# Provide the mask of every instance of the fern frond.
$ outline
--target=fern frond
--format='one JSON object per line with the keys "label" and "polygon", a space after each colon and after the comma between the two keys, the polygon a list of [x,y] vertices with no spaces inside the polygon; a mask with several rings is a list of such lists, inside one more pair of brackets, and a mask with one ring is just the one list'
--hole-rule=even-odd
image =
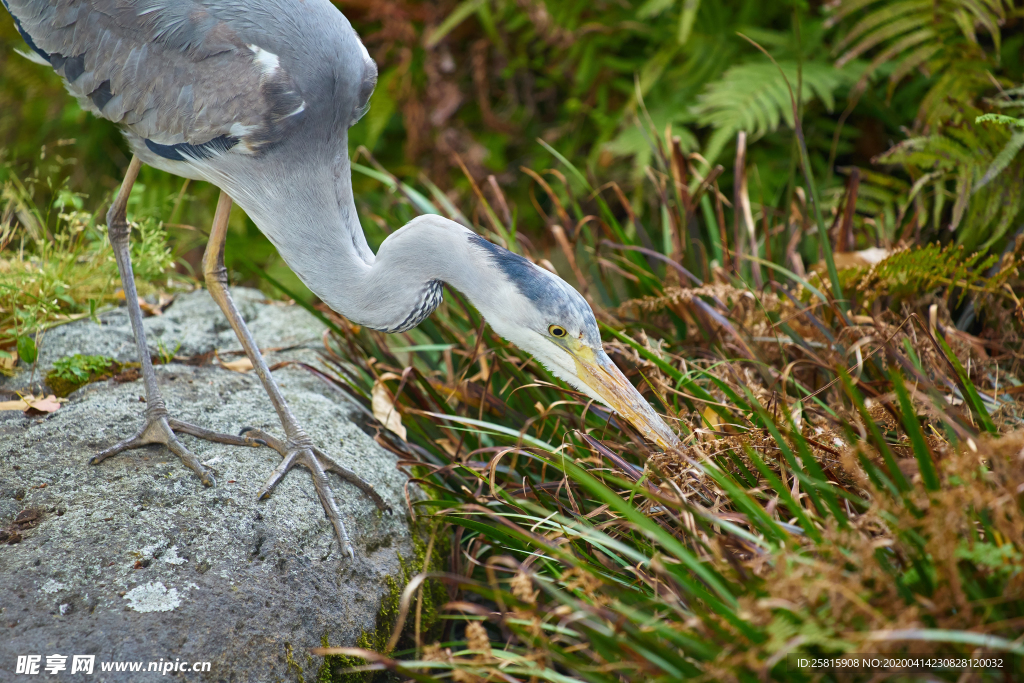
{"label": "fern frond", "polygon": [[[841,66],[854,59],[871,54],[872,60],[863,74],[865,80],[884,65],[895,64],[889,75],[890,97],[896,85],[917,69],[926,68],[929,73],[943,76],[949,70],[986,71],[998,60],[1001,43],[1001,27],[1008,17],[1020,13],[1021,0],[864,0],[839,0],[832,5],[827,25],[833,26],[848,19],[857,19],[836,44],[837,66]],[[958,77],[949,82],[935,84],[921,105],[919,119],[938,120],[941,116],[931,111],[948,98],[968,99],[979,92],[975,79]],[[990,50],[979,38],[979,34],[986,34],[991,42]],[[983,65],[980,69],[972,69],[971,63]]]}
{"label": "fern frond", "polygon": [[1024,132],[996,125],[986,125],[977,110],[963,112],[931,135],[914,137],[900,143],[875,159],[876,163],[901,166],[916,181],[914,201],[918,202],[919,226],[930,216],[931,228],[940,238],[944,231],[956,231],[956,243],[970,250],[986,251],[1004,237],[1024,207],[1024,161],[1019,153],[1024,147]]}
{"label": "fern frond", "polygon": [[[791,87],[796,88],[798,65],[792,61],[779,62],[779,68],[763,60],[730,67],[718,81],[710,83],[699,97],[693,112],[699,124],[712,126],[716,129],[709,142],[705,155],[712,162],[724,145],[740,131],[745,131],[754,139],[777,130],[781,123],[793,127],[793,112],[787,78]],[[802,65],[802,98],[803,102],[820,101],[828,111],[834,110],[836,91],[855,82],[854,68],[838,69],[826,61],[811,61]]]}
{"label": "fern frond", "polygon": [[1024,118],[1018,118],[1000,114],[991,113],[987,114],[981,115],[975,119],[975,123],[991,122],[1003,125],[1010,125],[1020,127],[1024,127]]}
{"label": "fern frond", "polygon": [[[875,29],[907,14],[919,12],[923,3],[919,0],[911,0],[904,2],[897,2],[868,14],[855,25],[837,44],[835,48],[837,52],[847,49],[852,42]],[[840,15],[839,9],[830,18],[829,25],[833,24]],[[849,5],[853,3],[847,3],[847,12],[841,16],[850,13]],[[861,5],[866,5],[871,3],[862,1]]]}
{"label": "fern frond", "polygon": [[924,294],[940,289],[948,293],[952,307],[961,303],[968,292],[991,294],[999,292],[1002,284],[1013,272],[1009,270],[988,278],[985,273],[1000,260],[996,255],[985,256],[980,252],[971,253],[959,245],[942,246],[937,243],[931,243],[920,247],[898,250],[870,268],[865,268],[853,284],[860,302],[867,309],[884,293],[891,305],[910,298],[918,299]]}
{"label": "fern frond", "polygon": [[[975,193],[990,182],[1010,165],[1022,148],[1024,148],[1024,132],[1015,132],[996,157],[983,176],[974,187]],[[1023,121],[1020,125],[1024,125]]]}
{"label": "fern frond", "polygon": [[1001,42],[1000,27],[1009,15],[1018,11],[1019,0],[904,0],[897,2],[890,0],[841,0],[833,6],[828,25],[834,25],[846,18],[862,12],[866,12],[837,44],[836,53],[846,51],[838,60],[839,65],[857,57],[874,48],[892,44],[911,32],[927,28],[933,30],[935,42],[951,51],[950,57],[956,57],[956,52],[962,49],[965,42],[981,50],[977,34],[979,29],[988,34],[993,42],[994,52],[998,54]]}

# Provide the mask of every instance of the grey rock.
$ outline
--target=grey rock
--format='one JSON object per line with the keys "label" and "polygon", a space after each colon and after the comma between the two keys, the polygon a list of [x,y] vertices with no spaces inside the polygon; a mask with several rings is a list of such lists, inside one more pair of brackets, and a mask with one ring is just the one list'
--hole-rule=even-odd
{"label": "grey rock", "polygon": [[[189,357],[217,351],[227,360],[241,358],[241,347],[222,312],[205,289],[179,295],[163,314],[143,319],[151,356],[169,355]],[[13,378],[0,377],[0,390],[10,393],[34,385],[38,391],[39,382],[52,368],[55,361],[74,354],[107,356],[121,362],[136,362],[138,358],[127,309],[122,307],[99,314],[100,324],[87,320],[52,328],[38,337],[39,355],[33,374],[23,364]],[[231,290],[233,299],[261,349],[296,348],[322,349],[323,324],[301,308],[268,302],[260,290],[238,287]],[[270,355],[268,364],[281,359]]]}
{"label": "grey rock", "polygon": [[[291,472],[268,500],[258,502],[255,495],[280,458],[273,449],[226,446],[182,436],[183,443],[214,470],[218,485],[208,489],[163,446],[148,446],[91,466],[86,461],[97,451],[131,435],[142,423],[142,383],[94,383],[80,389],[56,412],[43,418],[0,412],[0,529],[6,528],[21,510],[39,511],[42,522],[24,532],[20,544],[0,546],[0,680],[22,680],[14,672],[18,655],[42,655],[41,674],[51,680],[142,681],[168,680],[158,673],[102,673],[101,662],[111,662],[208,661],[210,672],[181,675],[196,681],[295,681],[299,671],[287,662],[289,649],[306,682],[314,679],[320,660],[307,652],[326,634],[332,645],[354,644],[363,630],[372,630],[386,589],[385,576],[401,577],[401,558],[413,558],[413,537],[407,521],[403,474],[396,469],[396,459],[358,426],[361,407],[307,371],[291,365],[274,372],[295,414],[319,446],[374,485],[396,511],[383,515],[357,488],[330,476],[342,517],[354,542],[356,560],[343,557],[305,469]],[[248,424],[281,434],[279,422],[257,378],[212,366],[196,367],[173,363],[156,368],[172,416],[229,434]],[[219,329],[219,310],[199,291],[175,303],[163,317],[147,319],[147,328],[183,342],[179,353],[190,354],[237,346],[232,332]],[[116,311],[104,316],[104,325],[83,321],[52,330],[43,345],[44,364],[71,353],[100,353],[131,361],[133,353],[127,317]],[[320,342],[320,323],[300,308],[264,305],[250,292],[237,292],[261,347]],[[94,676],[69,675],[73,655],[95,655]],[[67,670],[56,676],[45,675],[47,655],[67,655]]]}

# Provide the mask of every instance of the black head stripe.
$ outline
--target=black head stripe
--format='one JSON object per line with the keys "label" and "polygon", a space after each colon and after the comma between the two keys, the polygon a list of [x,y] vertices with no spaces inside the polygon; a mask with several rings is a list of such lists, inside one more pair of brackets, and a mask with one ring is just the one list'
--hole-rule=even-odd
{"label": "black head stripe", "polygon": [[488,252],[491,260],[506,276],[522,294],[540,307],[546,304],[551,305],[565,300],[565,292],[554,277],[525,258],[492,243],[478,235],[474,234],[469,237],[471,242]]}
{"label": "black head stripe", "polygon": [[587,334],[591,341],[596,338],[599,346],[600,339],[596,324],[589,324],[593,319],[593,314],[588,303],[576,290],[555,275],[535,265],[525,258],[496,245],[475,234],[471,234],[468,239],[476,246],[486,251],[491,261],[505,276],[509,282],[543,314],[552,322],[564,322],[572,320],[584,321],[588,325]]}

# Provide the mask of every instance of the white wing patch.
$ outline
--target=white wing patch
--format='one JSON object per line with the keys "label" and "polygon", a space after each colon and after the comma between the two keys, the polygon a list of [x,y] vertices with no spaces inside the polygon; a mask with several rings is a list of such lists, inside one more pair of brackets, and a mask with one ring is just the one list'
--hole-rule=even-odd
{"label": "white wing patch", "polygon": [[231,125],[229,132],[231,136],[242,139],[254,131],[257,130],[258,126],[252,125],[247,125],[236,122]]}
{"label": "white wing patch", "polygon": [[271,75],[280,68],[280,62],[277,55],[265,50],[254,44],[249,44],[247,47],[254,53],[254,61],[260,68],[263,74],[267,76]]}
{"label": "white wing patch", "polygon": [[34,52],[15,49],[15,52],[26,59],[35,63],[49,67],[53,65],[48,61],[44,59],[38,54]]}

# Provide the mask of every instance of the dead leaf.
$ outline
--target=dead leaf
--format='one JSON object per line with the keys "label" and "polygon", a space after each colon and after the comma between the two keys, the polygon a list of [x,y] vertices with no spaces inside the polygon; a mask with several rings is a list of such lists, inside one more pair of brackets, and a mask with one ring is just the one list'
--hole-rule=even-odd
{"label": "dead leaf", "polygon": [[42,414],[54,412],[60,408],[60,403],[54,394],[44,397],[39,397],[27,396],[17,400],[0,402],[0,411],[18,411],[29,412],[29,414]]}
{"label": "dead leaf", "polygon": [[490,375],[490,371],[487,364],[487,356],[486,352],[480,354],[477,358],[481,368],[477,373],[472,376],[467,378],[466,381],[471,383],[486,380]]}
{"label": "dead leaf", "polygon": [[458,450],[453,442],[447,438],[443,437],[435,440],[435,443],[441,447],[450,457],[455,458],[458,456]]}
{"label": "dead leaf", "polygon": [[242,357],[240,359],[228,362],[221,362],[221,366],[232,371],[243,373],[247,372],[253,369],[252,361],[247,357]]}
{"label": "dead leaf", "polygon": [[[876,247],[853,252],[843,252],[834,254],[834,260],[837,270],[842,270],[852,268],[869,267],[880,262],[889,256],[892,252],[888,250]],[[815,267],[816,270],[824,271],[825,267],[824,261],[820,261]]]}
{"label": "dead leaf", "polygon": [[388,373],[374,383],[371,393],[371,406],[374,417],[388,429],[399,436],[404,441],[407,437],[407,432],[401,421],[401,416],[395,406],[390,393],[382,380],[387,379],[390,374],[392,379],[398,376]]}
{"label": "dead leaf", "polygon": [[16,352],[10,352],[9,357],[0,357],[0,374],[11,374],[18,361],[18,357]]}
{"label": "dead leaf", "polygon": [[156,304],[149,303],[140,297],[138,299],[140,307],[145,314],[149,316],[157,316],[162,315],[164,311],[174,300],[175,296],[165,293],[160,293]]}
{"label": "dead leaf", "polygon": [[[174,301],[175,296],[165,293],[160,293],[156,304],[152,304],[146,301],[141,297],[137,297],[137,301],[143,313],[148,317],[162,315],[163,311]],[[119,289],[115,294],[115,298],[122,300],[126,299],[123,289]]]}
{"label": "dead leaf", "polygon": [[13,401],[0,402],[0,411],[23,411],[28,408],[28,404],[23,400],[15,400]]}
{"label": "dead leaf", "polygon": [[26,412],[29,414],[37,413],[41,414],[54,412],[60,408],[60,403],[55,395],[51,394],[41,399],[31,402]]}

